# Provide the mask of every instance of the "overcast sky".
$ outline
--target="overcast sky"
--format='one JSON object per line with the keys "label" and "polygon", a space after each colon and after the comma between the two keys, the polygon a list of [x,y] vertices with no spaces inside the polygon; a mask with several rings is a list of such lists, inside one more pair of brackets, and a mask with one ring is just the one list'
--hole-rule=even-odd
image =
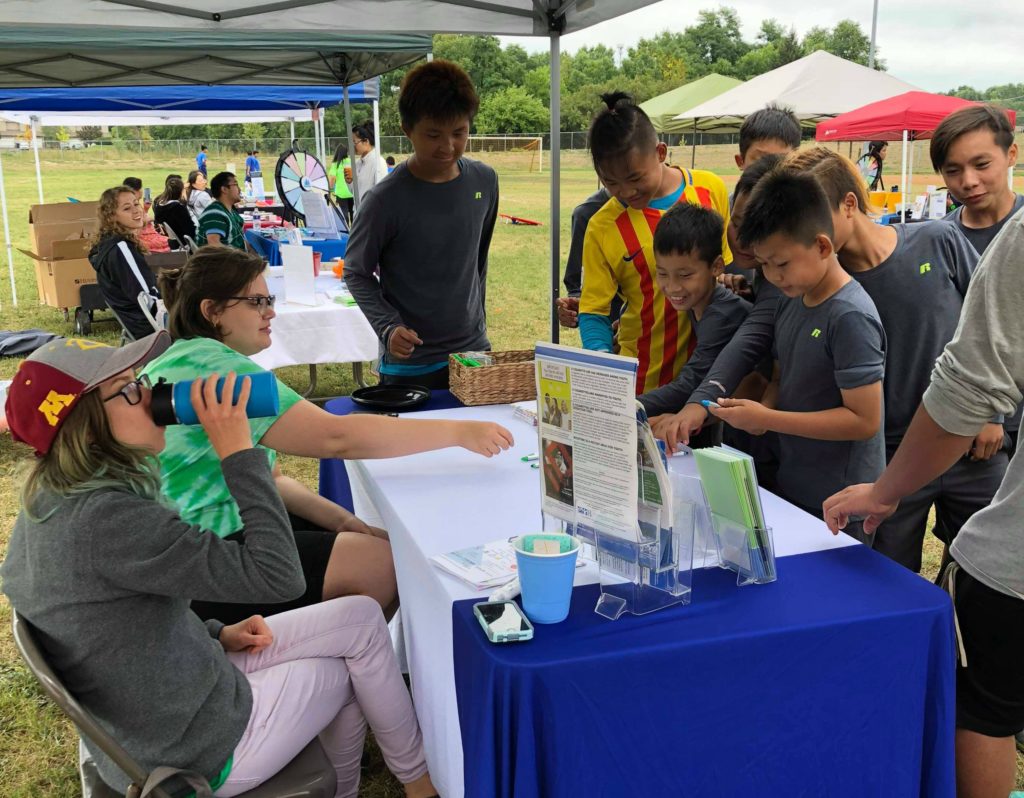
{"label": "overcast sky", "polygon": [[[987,0],[971,3],[955,0],[879,0],[877,46],[892,75],[930,91],[944,91],[966,84],[981,90],[993,85],[1024,82],[1024,58],[1020,38],[1024,31],[1024,0]],[[641,38],[650,37],[666,29],[681,31],[695,22],[699,9],[718,7],[714,0],[665,0],[564,38],[563,49],[572,52],[580,47],[603,43],[616,49],[620,45],[627,49]],[[797,19],[779,9],[780,3],[767,0],[737,0],[723,4],[735,8],[743,25],[744,39],[752,41],[763,19],[774,17],[787,26],[794,26],[800,36],[813,26],[831,27],[845,17],[859,22],[864,32],[870,36],[872,0],[801,2]],[[548,48],[544,39],[501,37],[505,43],[518,42],[532,52]]]}

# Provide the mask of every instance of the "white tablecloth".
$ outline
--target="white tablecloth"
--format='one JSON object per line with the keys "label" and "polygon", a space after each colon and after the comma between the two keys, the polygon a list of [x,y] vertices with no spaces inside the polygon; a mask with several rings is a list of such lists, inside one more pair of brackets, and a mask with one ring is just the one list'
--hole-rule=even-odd
{"label": "white tablecloth", "polygon": [[[510,405],[452,409],[413,414],[408,417],[488,420],[503,424],[515,434],[515,448],[489,461],[462,449],[449,449],[389,460],[348,461],[356,514],[389,530],[401,597],[404,638],[416,709],[423,735],[431,777],[440,794],[453,798],[464,796],[462,747],[454,680],[452,602],[484,595],[429,564],[432,555],[541,529],[540,472],[519,459],[538,450],[537,430],[514,417]],[[833,537],[822,522],[772,494],[761,491],[766,521],[773,529],[777,557],[860,544],[845,535]],[[597,568],[591,563],[577,570],[575,584],[598,582]],[[695,469],[692,456],[674,467]]]}
{"label": "white tablecloth", "polygon": [[269,292],[280,297],[275,309],[277,314],[271,323],[271,346],[251,358],[264,369],[304,364],[359,363],[375,360],[378,353],[378,343],[375,333],[359,308],[335,303],[332,298],[340,291],[341,282],[332,274],[323,274],[316,278],[317,297],[321,304],[314,306],[299,305],[280,300],[284,295],[284,282],[282,277],[271,277],[267,279]]}

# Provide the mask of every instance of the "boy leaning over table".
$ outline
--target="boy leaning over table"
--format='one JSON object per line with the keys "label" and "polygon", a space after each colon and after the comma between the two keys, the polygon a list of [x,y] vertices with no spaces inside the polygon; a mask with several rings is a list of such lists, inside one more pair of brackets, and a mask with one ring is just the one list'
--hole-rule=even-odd
{"label": "boy leaning over table", "polygon": [[485,297],[488,252],[497,215],[499,178],[489,166],[463,157],[471,124],[480,102],[467,73],[453,63],[437,60],[417,66],[404,78],[398,102],[402,128],[415,150],[388,178],[372,188],[362,200],[347,247],[345,274],[349,290],[380,339],[379,371],[382,384],[418,384],[435,390],[448,388],[448,354],[490,349],[486,328]]}
{"label": "boy leaning over table", "polygon": [[[1024,315],[1019,311],[1024,300],[1024,286],[1019,273],[1024,257],[1024,209],[1017,212],[987,249],[968,289],[957,333],[936,362],[931,383],[900,446],[877,483],[851,486],[824,501],[824,518],[835,534],[855,516],[864,518],[863,531],[870,534],[897,509],[899,501],[942,474],[967,452],[982,427],[994,414],[1008,415],[1024,396]],[[1024,728],[1024,506],[1024,458],[1014,457],[991,504],[968,519],[949,549],[953,559],[942,578],[954,601],[962,647],[957,676],[956,761],[958,795],[964,798],[1007,796],[1013,788],[1015,773],[1014,736]]]}

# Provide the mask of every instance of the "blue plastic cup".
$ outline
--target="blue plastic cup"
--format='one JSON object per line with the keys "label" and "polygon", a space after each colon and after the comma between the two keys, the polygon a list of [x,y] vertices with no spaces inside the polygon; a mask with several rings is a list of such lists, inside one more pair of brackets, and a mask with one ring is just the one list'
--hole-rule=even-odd
{"label": "blue plastic cup", "polygon": [[578,539],[573,536],[558,534],[571,540],[571,550],[558,554],[537,554],[521,550],[523,537],[517,538],[514,544],[522,596],[522,606],[528,618],[533,622],[545,624],[561,622],[568,616],[579,545]]}

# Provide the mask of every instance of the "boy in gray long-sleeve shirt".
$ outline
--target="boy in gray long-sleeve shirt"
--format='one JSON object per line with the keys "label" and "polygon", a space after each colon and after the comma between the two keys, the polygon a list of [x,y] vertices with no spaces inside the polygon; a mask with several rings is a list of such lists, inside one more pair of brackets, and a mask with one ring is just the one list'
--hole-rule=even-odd
{"label": "boy in gray long-sleeve shirt", "polygon": [[884,444],[882,430],[882,379],[884,367],[885,335],[873,304],[864,291],[841,269],[832,244],[833,227],[830,204],[822,188],[812,176],[781,169],[767,174],[752,192],[740,231],[741,241],[752,247],[767,279],[785,294],[774,319],[774,336],[779,378],[766,395],[764,404],[743,399],[721,399],[721,407],[710,412],[736,427],[752,432],[777,431],[780,439],[779,490],[786,499],[817,515],[819,503],[839,487],[876,475],[884,469]]}
{"label": "boy in gray long-sleeve shirt", "polygon": [[[983,426],[996,414],[1007,414],[1024,399],[1024,283],[1020,278],[1020,265],[1024,260],[1024,211],[1018,211],[987,250],[968,290],[957,332],[936,363],[930,385],[901,446],[876,484],[853,486],[830,498],[824,506],[826,520],[835,532],[852,516],[865,516],[864,529],[870,532],[895,511],[899,501],[947,471],[963,454]],[[957,675],[957,787],[962,794],[1006,795],[1013,789],[1015,764],[1013,735],[1024,728],[1024,545],[1024,458],[1012,458],[1004,479],[990,506],[974,514],[965,524],[950,549],[954,561],[945,580],[953,589],[964,654]]]}
{"label": "boy in gray long-sleeve shirt", "polygon": [[471,123],[480,102],[467,75],[455,64],[435,60],[413,69],[404,79],[398,104],[403,130],[414,146],[414,154],[366,196],[356,217],[346,254],[346,284],[381,341],[379,370],[383,384],[420,384],[430,388],[448,387],[448,356],[453,352],[490,349],[486,328],[485,297],[488,252],[498,209],[498,178],[491,167],[462,157]]}

